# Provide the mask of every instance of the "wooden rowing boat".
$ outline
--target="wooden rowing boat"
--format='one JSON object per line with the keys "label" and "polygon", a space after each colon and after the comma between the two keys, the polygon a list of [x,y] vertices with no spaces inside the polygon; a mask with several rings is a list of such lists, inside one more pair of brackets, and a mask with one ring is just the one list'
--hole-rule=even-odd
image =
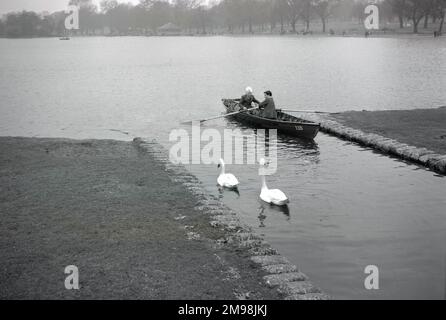
{"label": "wooden rowing boat", "polygon": [[[247,112],[243,112],[232,116],[231,117],[238,121],[258,128],[267,129],[276,129],[280,132],[289,135],[307,139],[314,139],[320,130],[320,124],[302,119],[283,112],[279,109],[277,112],[277,119],[270,119],[262,117],[260,110],[256,110]],[[228,113],[235,112],[241,110],[237,99],[222,99],[224,105]]]}

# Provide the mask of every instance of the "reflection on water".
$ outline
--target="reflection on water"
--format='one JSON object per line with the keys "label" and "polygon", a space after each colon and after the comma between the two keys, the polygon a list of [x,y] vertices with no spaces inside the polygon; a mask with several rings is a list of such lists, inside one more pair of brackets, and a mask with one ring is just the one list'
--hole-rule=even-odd
{"label": "reflection on water", "polygon": [[227,188],[219,186],[216,187],[218,187],[219,197],[218,197],[221,201],[224,197],[224,193],[227,192],[236,194],[238,199],[240,197],[240,193],[237,187],[233,188]]}
{"label": "reflection on water", "polygon": [[260,207],[259,215],[258,217],[261,224],[261,227],[265,227],[265,221],[267,217],[266,213],[265,215],[265,210],[267,210],[267,212],[273,212],[275,211],[279,213],[282,213],[286,219],[286,220],[290,220],[291,219],[289,206],[288,205],[280,206],[271,205],[271,204],[262,203]]}
{"label": "reflection on water", "polygon": [[[297,137],[290,136],[279,132],[277,135],[277,141],[273,141],[277,144],[277,149],[282,150],[286,149],[288,154],[288,159],[298,159],[303,158],[304,163],[308,161],[312,162],[317,163],[318,160],[319,150],[317,142],[315,140],[301,139]],[[226,124],[219,124],[233,130],[241,129],[243,134],[247,135],[253,132],[255,136],[259,130],[256,129],[237,122],[231,119],[225,119]],[[268,129],[265,133],[265,145],[264,149],[268,152],[271,147],[271,142],[269,138]],[[257,140],[253,139],[248,141],[254,142]],[[216,127],[215,122],[211,127]],[[267,152],[266,157],[269,156]]]}
{"label": "reflection on water", "polygon": [[265,221],[267,217],[265,213],[264,214],[265,210],[265,208],[263,204],[260,208],[259,214],[258,218],[260,223],[259,226],[259,228],[264,228],[265,226]]}
{"label": "reflection on water", "polygon": [[[397,160],[321,133],[314,141],[307,141],[279,134],[277,144],[278,168],[277,173],[268,177],[269,184],[284,191],[290,197],[290,204],[285,207],[270,206],[260,200],[261,181],[258,175],[258,165],[232,165],[227,168],[240,180],[239,195],[228,192],[219,193],[215,185],[217,175],[212,166],[189,166],[189,170],[198,176],[208,191],[217,195],[228,205],[241,213],[243,221],[259,230],[272,244],[310,276],[314,282],[339,299],[350,298],[380,299],[399,298],[403,299],[418,298],[442,299],[445,293],[446,193],[446,180],[423,168]],[[377,265],[380,269],[380,291],[369,291],[364,288],[364,268],[369,265]],[[226,128],[239,128],[246,134],[253,131],[232,121],[222,122],[211,126],[219,130]]]}

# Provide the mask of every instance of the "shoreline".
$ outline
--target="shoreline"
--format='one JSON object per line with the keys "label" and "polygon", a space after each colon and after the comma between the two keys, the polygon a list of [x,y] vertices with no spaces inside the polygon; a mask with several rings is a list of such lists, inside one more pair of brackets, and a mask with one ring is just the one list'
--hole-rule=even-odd
{"label": "shoreline", "polygon": [[[364,32],[356,32],[343,35],[339,33],[332,35],[327,32],[325,33],[317,31],[305,34],[299,33],[284,33],[286,34],[274,33],[238,33],[192,34],[166,35],[146,35],[140,34],[136,35],[70,35],[66,36],[71,39],[82,38],[123,38],[127,37],[156,38],[205,38],[218,37],[253,38],[263,37],[276,38],[289,38],[293,39],[297,38],[302,39],[307,38],[372,38],[402,38],[406,39],[415,38],[434,38],[433,32],[418,32],[420,33],[385,31],[377,31],[371,32],[369,36],[365,37],[365,29]],[[52,36],[18,37],[0,37],[0,39],[18,40],[31,39],[58,39],[65,36],[60,35],[54,35]],[[446,32],[436,37],[439,39],[446,38]]]}
{"label": "shoreline", "polygon": [[[3,268],[0,274],[0,298],[5,299],[207,299],[269,299],[328,299],[329,297],[311,283],[306,276],[247,226],[241,224],[236,213],[205,192],[200,182],[183,167],[170,164],[166,157],[166,151],[158,144],[137,139],[133,142],[110,140],[82,140],[39,138],[1,137],[1,202],[2,221],[0,236],[0,253],[3,258]],[[75,264],[79,269],[80,290],[65,290],[64,285],[64,267]]]}

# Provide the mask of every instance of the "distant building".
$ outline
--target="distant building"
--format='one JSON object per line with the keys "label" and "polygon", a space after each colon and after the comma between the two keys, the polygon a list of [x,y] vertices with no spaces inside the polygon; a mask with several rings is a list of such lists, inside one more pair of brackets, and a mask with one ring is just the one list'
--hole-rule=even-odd
{"label": "distant building", "polygon": [[172,36],[179,35],[182,33],[182,29],[176,25],[170,22],[162,26],[157,29],[158,34],[162,36]]}

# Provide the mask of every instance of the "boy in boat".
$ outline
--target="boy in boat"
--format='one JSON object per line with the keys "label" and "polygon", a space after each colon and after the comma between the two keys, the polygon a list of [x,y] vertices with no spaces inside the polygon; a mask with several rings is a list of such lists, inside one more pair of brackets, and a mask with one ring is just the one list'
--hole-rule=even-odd
{"label": "boy in boat", "polygon": [[239,101],[240,108],[243,109],[247,109],[252,108],[252,104],[253,102],[257,104],[261,103],[254,97],[252,88],[251,87],[247,87],[245,91],[246,92],[241,98]]}
{"label": "boy in boat", "polygon": [[265,100],[261,102],[259,106],[262,111],[261,115],[265,118],[273,119],[277,119],[277,114],[275,106],[274,100],[272,97],[272,92],[268,90],[264,92]]}

